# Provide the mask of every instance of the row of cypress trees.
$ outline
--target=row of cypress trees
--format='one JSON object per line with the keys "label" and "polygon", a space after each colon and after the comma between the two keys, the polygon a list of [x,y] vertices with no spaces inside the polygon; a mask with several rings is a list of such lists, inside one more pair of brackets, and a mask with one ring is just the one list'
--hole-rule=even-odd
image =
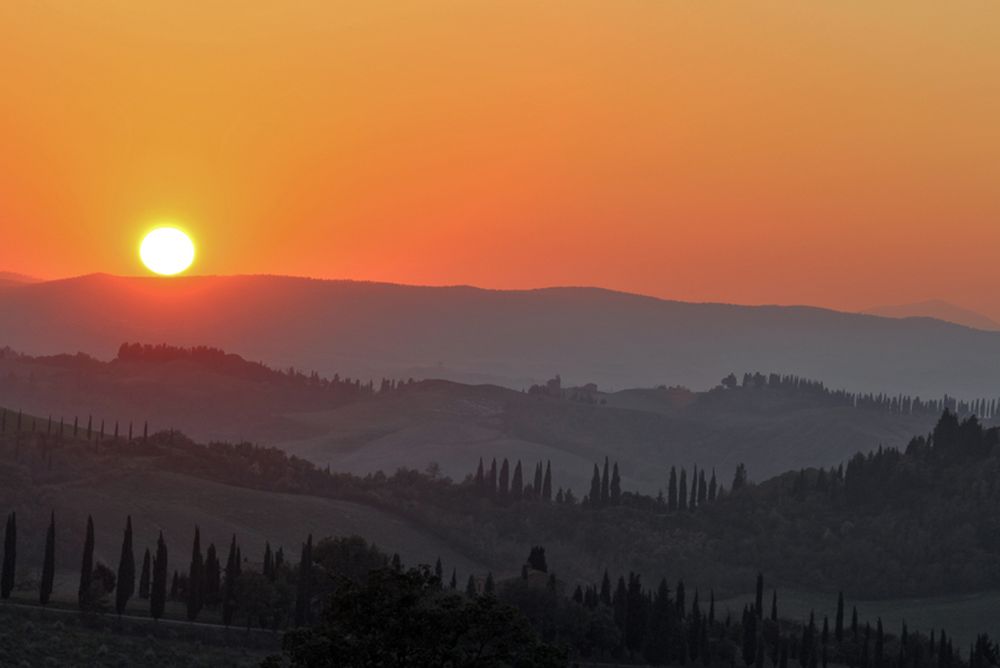
{"label": "row of cypress trees", "polygon": [[531,500],[536,499],[545,502],[552,502],[552,479],[551,462],[547,461],[543,469],[541,460],[536,464],[533,480],[529,482],[525,479],[521,461],[517,459],[512,472],[509,460],[504,458],[498,469],[497,459],[493,459],[488,470],[484,468],[484,459],[480,458],[473,480],[474,487],[485,495],[502,500]]}
{"label": "row of cypress trees", "polygon": [[[5,408],[0,408],[0,435],[6,434],[8,429],[8,413],[17,416],[12,418],[12,433],[19,434],[23,432],[53,434],[63,437],[69,428],[64,418],[60,418],[58,424],[54,422],[52,416],[48,416],[44,431],[39,428],[36,417],[31,418],[30,429],[25,429],[25,422],[23,414],[20,410],[15,414]],[[78,415],[74,417],[71,430],[72,436],[78,438],[82,435],[86,440],[90,441],[95,439],[99,442],[110,436],[116,440],[121,439],[120,423],[115,421],[112,434],[107,434],[105,421],[101,420],[100,425],[95,427],[92,414],[87,419],[86,427],[81,427]],[[133,422],[129,421],[127,438],[129,442],[135,440]],[[143,425],[142,441],[148,440],[149,427],[147,420]]]}
{"label": "row of cypress trees", "polygon": [[[77,598],[78,607],[85,613],[101,609],[103,596],[114,590],[114,611],[121,616],[134,595],[148,600],[151,618],[158,619],[163,616],[168,595],[168,549],[161,530],[153,553],[147,548],[144,554],[137,588],[136,564],[131,516],[126,518],[118,566],[116,574],[94,560],[95,538],[93,517],[88,516],[82,553]],[[242,555],[234,534],[232,539],[223,577],[215,546],[210,544],[206,558],[202,556],[200,529],[195,527],[191,559],[186,579],[185,596],[187,619],[195,621],[207,602],[221,602],[223,622],[230,625],[237,609],[237,582],[242,572]],[[8,515],[5,528],[3,562],[0,571],[0,593],[3,599],[8,599],[14,589],[17,559],[17,535],[16,512]],[[38,596],[39,603],[44,606],[50,602],[54,584],[56,525],[53,512],[47,530]],[[276,571],[284,561],[283,549],[273,554],[269,543],[265,553],[264,576],[273,581]],[[311,593],[309,569],[305,568],[306,578],[299,577],[299,596],[307,602]],[[311,561],[311,535],[303,551],[303,562]],[[302,619],[308,618],[307,605],[300,605]],[[178,575],[174,572],[175,589]]]}

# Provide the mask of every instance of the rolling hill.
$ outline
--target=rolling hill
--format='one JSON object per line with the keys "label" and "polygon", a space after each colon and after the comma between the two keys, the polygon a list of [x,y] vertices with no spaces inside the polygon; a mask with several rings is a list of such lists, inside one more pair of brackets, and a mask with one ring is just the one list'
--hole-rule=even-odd
{"label": "rolling hill", "polygon": [[275,365],[364,378],[442,378],[475,383],[491,383],[519,389],[560,373],[569,384],[598,383],[603,389],[681,385],[695,388],[710,387],[731,371],[760,368],[824,380],[833,386],[923,395],[994,396],[1000,386],[1000,333],[979,331],[940,321],[885,318],[806,307],[748,306],[685,303],[590,288],[557,288],[521,291],[486,290],[469,287],[425,287],[267,276],[188,277],[169,280],[92,275],[73,279],[16,285],[0,291],[0,343],[27,353],[48,354],[80,350],[108,360],[124,340],[212,346],[234,350]]}
{"label": "rolling hill", "polygon": [[443,474],[460,480],[474,470],[480,458],[520,460],[528,467],[549,460],[560,483],[581,494],[588,486],[593,463],[608,457],[619,462],[627,485],[654,494],[664,486],[670,466],[716,469],[722,480],[728,479],[738,463],[744,462],[757,480],[797,467],[838,464],[859,449],[904,445],[913,433],[926,433],[938,414],[858,407],[825,391],[752,386],[696,392],[680,388],[636,389],[609,393],[564,387],[557,394],[521,392],[494,385],[469,385],[440,380],[404,383],[385,391],[366,391],[351,383],[284,374],[221,352],[205,361],[185,358],[150,361],[124,358],[104,363],[85,356],[31,357],[7,353],[0,356],[0,404],[83,426],[92,419],[94,428],[126,435],[130,424],[137,435],[148,421],[151,430],[176,428],[200,441],[249,441],[272,445],[321,465],[362,475],[405,467],[421,470],[434,462]]}

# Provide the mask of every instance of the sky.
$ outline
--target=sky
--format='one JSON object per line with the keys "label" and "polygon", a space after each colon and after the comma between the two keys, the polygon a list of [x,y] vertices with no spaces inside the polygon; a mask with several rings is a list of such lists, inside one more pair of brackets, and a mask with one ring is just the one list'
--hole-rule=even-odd
{"label": "sky", "polygon": [[143,234],[158,221],[175,221],[194,237],[199,253],[192,272],[207,274],[272,273],[424,284],[468,284],[499,288],[593,285],[685,300],[749,303],[805,303],[844,309],[943,298],[1000,318],[1000,3],[911,0],[813,2],[765,0],[749,3],[678,0],[471,0],[406,2],[105,0],[0,2],[0,269],[51,278],[95,272],[142,274],[137,248]]}

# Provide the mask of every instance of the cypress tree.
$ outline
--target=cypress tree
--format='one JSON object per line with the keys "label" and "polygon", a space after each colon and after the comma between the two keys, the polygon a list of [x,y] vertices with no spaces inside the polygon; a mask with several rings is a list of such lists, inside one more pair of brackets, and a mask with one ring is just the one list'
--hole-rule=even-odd
{"label": "cypress tree", "polygon": [[533,485],[533,492],[536,498],[540,498],[541,494],[543,479],[543,469],[541,461],[539,461],[536,466]]}
{"label": "cypress tree", "polygon": [[3,563],[0,572],[0,596],[4,599],[8,599],[14,587],[16,570],[16,513],[13,512],[8,515],[5,532]]}
{"label": "cypress tree", "polygon": [[134,592],[135,582],[135,564],[133,546],[133,533],[130,515],[128,516],[124,534],[117,576],[116,595],[116,612],[120,617],[128,602]]}
{"label": "cypress tree", "polygon": [[[221,588],[221,580],[220,565],[214,544],[210,544],[207,551],[205,562],[204,594],[203,598],[205,603],[211,605],[218,603],[218,598]],[[276,568],[273,568],[272,574],[276,576]]]}
{"label": "cypress tree", "polygon": [[434,568],[435,575],[438,580],[439,584],[443,583],[443,568],[440,557],[437,557],[435,564],[435,570]]}
{"label": "cypress tree", "polygon": [[484,585],[484,589],[483,593],[486,595],[492,595],[495,593],[495,589],[494,580],[491,572],[489,572],[485,581]]}
{"label": "cypress tree", "polygon": [[269,542],[266,541],[265,548],[263,566],[263,574],[269,581],[274,581],[274,577],[273,558],[271,548]]}
{"label": "cypress tree", "polygon": [[94,534],[94,529],[92,517],[88,515],[85,540],[82,559],[79,585],[78,592],[78,604],[81,610],[85,610],[87,606],[91,584],[93,568]]}
{"label": "cypress tree", "polygon": [[601,503],[600,498],[600,472],[597,464],[595,463],[594,465],[589,497],[590,505],[593,507],[600,507]]}
{"label": "cypress tree", "polygon": [[151,616],[157,620],[162,617],[166,601],[168,570],[168,554],[161,530],[157,541],[156,554],[152,569],[152,576],[150,596],[150,608]]}
{"label": "cypress tree", "polygon": [[477,589],[475,581],[474,576],[470,574],[467,582],[466,591],[466,595],[470,597],[475,597],[477,594]]}
{"label": "cypress tree", "polygon": [[716,500],[718,487],[715,469],[713,468],[711,477],[710,481],[708,485],[708,491],[707,498],[709,502]]}
{"label": "cypress tree", "polygon": [[495,495],[497,490],[497,466],[496,459],[493,457],[487,478],[487,492],[492,495]]}
{"label": "cypress tree", "polygon": [[706,482],[704,468],[699,472],[698,485],[698,505],[701,506],[705,504],[708,498],[708,486]]}
{"label": "cypress tree", "polygon": [[690,493],[688,504],[688,510],[694,510],[697,505],[698,471],[697,466],[695,465],[692,471]]}
{"label": "cypress tree", "polygon": [[612,603],[612,599],[610,578],[607,569],[604,570],[599,597],[600,602],[609,607]]}
{"label": "cypress tree", "polygon": [[310,533],[307,542],[303,545],[298,574],[298,583],[296,603],[296,616],[295,621],[297,626],[303,626],[309,622],[310,612],[312,562],[312,537]]}
{"label": "cypress tree", "polygon": [[200,529],[196,526],[193,542],[191,562],[189,568],[187,594],[187,616],[190,621],[195,621],[203,606],[204,596],[204,562],[200,545]]}
{"label": "cypress tree", "polygon": [[227,561],[225,572],[225,579],[223,583],[222,612],[223,622],[228,627],[232,622],[236,606],[236,587],[239,574],[237,562],[237,548],[235,535],[233,535]]}
{"label": "cypress tree", "polygon": [[39,594],[40,603],[44,606],[48,604],[53,588],[55,567],[54,560],[55,527],[54,522],[54,512],[52,512],[47,533]]}
{"label": "cypress tree", "polygon": [[839,643],[843,641],[844,626],[844,601],[843,592],[839,591],[835,621],[835,637],[837,642]]}
{"label": "cypress tree", "polygon": [[552,491],[551,468],[551,462],[547,460],[546,464],[542,487],[542,495],[543,501],[548,502],[552,500]]}
{"label": "cypress tree", "polygon": [[498,484],[498,491],[501,497],[505,497],[509,492],[509,488],[510,470],[508,458],[504,458],[500,470]]}
{"label": "cypress tree", "polygon": [[484,470],[483,461],[480,456],[477,469],[474,478],[474,483],[476,487],[481,489],[485,485]]}
{"label": "cypress tree", "polygon": [[678,483],[676,467],[672,465],[669,478],[667,502],[668,511],[676,511],[678,508]]}
{"label": "cypress tree", "polygon": [[457,586],[457,571],[453,567],[453,572],[451,576],[450,585],[449,585],[451,590],[456,590]]}
{"label": "cypress tree", "polygon": [[151,565],[151,556],[148,546],[144,553],[143,562],[139,580],[139,599],[149,599],[150,595]]}
{"label": "cypress tree", "polygon": [[778,620],[777,601],[777,594],[775,589],[772,594],[771,613],[771,620],[775,622],[779,621]]}
{"label": "cypress tree", "polygon": [[680,472],[678,495],[677,509],[683,511],[687,509],[687,483],[686,470],[682,468]]}
{"label": "cypress tree", "polygon": [[609,492],[610,496],[610,501],[612,505],[618,505],[621,500],[621,482],[619,472],[619,467],[617,461],[613,464],[613,471],[611,479]]}
{"label": "cypress tree", "polygon": [[511,495],[518,500],[522,498],[523,492],[523,478],[522,465],[520,460],[518,460],[515,466],[511,483]]}
{"label": "cypress tree", "polygon": [[610,481],[609,460],[606,455],[601,480],[600,506],[604,506],[608,504],[610,493]]}

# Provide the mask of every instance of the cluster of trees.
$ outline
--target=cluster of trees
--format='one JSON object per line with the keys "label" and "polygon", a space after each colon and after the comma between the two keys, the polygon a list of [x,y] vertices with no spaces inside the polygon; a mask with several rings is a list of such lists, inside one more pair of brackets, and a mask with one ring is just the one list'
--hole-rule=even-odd
{"label": "cluster of trees", "polygon": [[725,390],[750,389],[768,389],[789,391],[819,398],[834,404],[872,410],[880,410],[900,414],[917,414],[934,415],[948,409],[962,417],[976,415],[983,419],[992,419],[1000,415],[1000,398],[981,398],[969,400],[959,400],[946,394],[940,399],[923,399],[905,394],[892,395],[881,393],[857,393],[827,388],[821,381],[805,379],[795,375],[767,374],[758,373],[744,373],[741,382],[733,372],[721,380],[720,387]]}
{"label": "cluster of trees", "polygon": [[[82,553],[76,604],[83,613],[105,612],[113,608],[118,615],[123,615],[133,597],[148,601],[149,615],[155,619],[163,618],[167,600],[175,600],[184,604],[188,621],[195,621],[206,607],[218,612],[223,623],[228,626],[241,614],[248,627],[255,622],[266,628],[278,628],[292,610],[292,601],[297,600],[299,622],[307,621],[312,591],[308,574],[312,556],[312,537],[304,545],[300,565],[294,569],[286,562],[281,547],[274,551],[266,544],[261,573],[247,568],[235,536],[231,540],[224,568],[212,543],[203,555],[199,527],[195,528],[189,565],[185,572],[174,570],[170,580],[168,548],[161,531],[153,551],[146,549],[137,573],[131,516],[126,519],[117,572],[94,559],[95,539],[93,518],[88,516]],[[37,600],[44,606],[51,602],[54,581],[56,528],[54,512],[48,527]],[[16,515],[11,513],[6,524],[2,576],[2,598],[9,598],[14,588],[17,547]]]}
{"label": "cluster of trees", "polygon": [[[533,500],[548,502],[553,501],[551,462],[547,461],[543,469],[542,461],[537,462],[532,480],[525,479],[521,461],[517,460],[512,470],[508,459],[504,458],[499,467],[496,458],[492,459],[489,469],[485,469],[483,460],[481,457],[472,480],[474,488],[481,495],[502,501]],[[564,501],[564,493],[560,487],[556,499],[559,503]]]}
{"label": "cluster of trees", "polygon": [[[706,480],[705,469],[699,470],[695,465],[691,477],[690,493],[688,489],[687,471],[681,467],[679,477],[675,466],[671,468],[667,488],[668,492],[665,499],[661,495],[657,500],[659,504],[665,505],[668,511],[676,511],[693,510],[708,503],[712,503],[718,498],[725,494],[724,487],[718,483],[715,470],[713,468],[710,479]],[[746,469],[741,463],[737,468],[733,483],[734,491],[746,483]]]}
{"label": "cluster of trees", "polygon": [[[327,380],[315,372],[306,374],[291,367],[283,371],[274,369],[260,362],[251,362],[236,354],[226,352],[217,348],[204,346],[182,347],[161,344],[155,345],[125,342],[119,347],[116,362],[166,363],[180,361],[192,362],[220,373],[256,380],[275,380],[309,387],[336,395],[343,400],[373,394],[375,390],[374,381],[370,380],[364,383],[359,379],[342,378],[337,374]],[[413,383],[413,379],[399,381],[382,379],[380,391],[388,391]]]}
{"label": "cluster of trees", "polygon": [[[986,635],[980,635],[964,663],[945,632],[913,633],[904,623],[898,636],[887,632],[881,621],[861,624],[856,606],[847,618],[843,593],[838,596],[835,616],[819,624],[815,615],[800,623],[779,617],[777,591],[773,591],[766,610],[763,575],[757,574],[755,599],[737,619],[727,610],[718,615],[712,590],[705,601],[696,588],[691,594],[680,580],[672,590],[664,578],[652,589],[645,587],[641,576],[633,572],[614,581],[606,570],[600,584],[577,587],[566,597],[564,584],[548,571],[544,547],[533,546],[520,578],[495,582],[490,575],[480,589],[471,578],[464,594],[457,591],[454,575],[449,586],[442,581],[440,565],[405,570],[397,560],[387,565],[376,549],[355,538],[354,547],[370,552],[369,571],[339,572],[325,596],[323,608],[314,623],[295,627],[284,636],[285,658],[294,666],[513,665],[564,666],[569,658],[600,662],[613,661],[633,664],[731,666],[788,668],[790,660],[805,668],[834,664],[868,668],[980,668],[996,665],[997,645]],[[280,657],[271,657],[264,666],[282,666]]]}

